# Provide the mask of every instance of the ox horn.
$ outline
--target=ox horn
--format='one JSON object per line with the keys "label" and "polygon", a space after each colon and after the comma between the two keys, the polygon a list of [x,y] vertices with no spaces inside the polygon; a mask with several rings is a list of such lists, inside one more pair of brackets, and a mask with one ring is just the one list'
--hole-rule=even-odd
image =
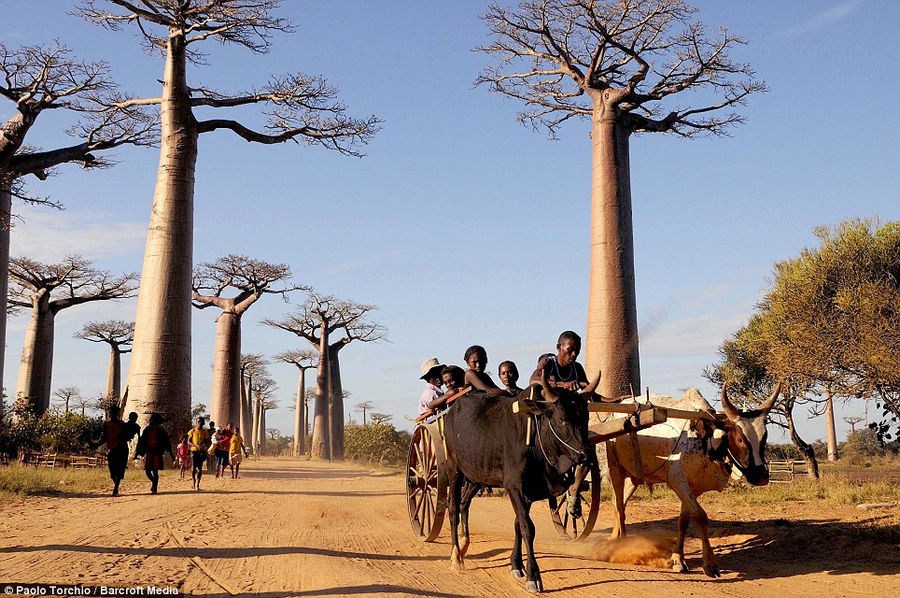
{"label": "ox horn", "polygon": [[553,392],[548,379],[546,371],[542,369],[541,377],[542,391],[542,395],[546,401],[551,402],[555,402],[560,398],[557,394]]}
{"label": "ox horn", "polygon": [[740,415],[739,411],[730,401],[727,396],[727,384],[723,383],[721,394],[721,402],[724,412],[730,420],[736,420]]}
{"label": "ox horn", "polygon": [[583,394],[593,394],[598,386],[603,372],[598,370],[597,374],[594,380],[586,387],[580,392]]}
{"label": "ox horn", "polygon": [[759,406],[759,409],[765,413],[769,411],[773,407],[781,389],[782,382],[780,379],[776,384],[771,394],[768,399]]}

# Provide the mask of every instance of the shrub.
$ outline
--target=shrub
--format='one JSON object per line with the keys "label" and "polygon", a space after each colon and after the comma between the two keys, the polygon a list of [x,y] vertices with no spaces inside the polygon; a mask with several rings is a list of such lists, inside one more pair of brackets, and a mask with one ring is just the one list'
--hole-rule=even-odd
{"label": "shrub", "polygon": [[63,413],[51,409],[38,417],[26,409],[16,413],[16,423],[8,413],[0,423],[0,451],[13,457],[19,453],[27,451],[52,451],[72,453],[83,452],[89,450],[88,439],[98,439],[102,434],[103,422],[101,418],[92,418],[71,412]]}
{"label": "shrub", "polygon": [[345,438],[344,453],[346,458],[382,465],[405,466],[409,444],[411,438],[409,433],[396,430],[392,425],[385,423],[374,423],[366,425],[353,425],[345,428]]}
{"label": "shrub", "polygon": [[846,441],[841,446],[840,452],[845,457],[852,460],[861,460],[873,457],[880,457],[886,454],[885,448],[879,440],[876,431],[866,428],[849,434]]}

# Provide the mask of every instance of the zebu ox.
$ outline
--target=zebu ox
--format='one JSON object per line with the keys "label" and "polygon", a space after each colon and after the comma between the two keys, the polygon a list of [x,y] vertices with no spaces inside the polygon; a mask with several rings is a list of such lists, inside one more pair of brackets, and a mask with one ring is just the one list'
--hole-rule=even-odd
{"label": "zebu ox", "polygon": [[[614,539],[625,535],[625,506],[638,484],[667,484],[681,500],[681,511],[678,522],[678,536],[672,559],[673,570],[684,573],[689,570],[684,560],[684,539],[689,522],[693,520],[700,534],[702,545],[703,570],[709,577],[719,577],[719,571],[708,537],[708,517],[695,498],[704,492],[724,490],[730,478],[739,479],[742,475],[751,485],[760,486],[768,485],[769,475],[764,455],[767,435],[766,418],[780,391],[780,382],[775,387],[770,397],[755,410],[740,411],[728,400],[724,386],[721,398],[724,417],[692,420],[669,417],[668,421],[640,431],[637,436],[642,472],[635,472],[634,445],[626,435],[607,442],[607,457],[617,514],[611,536]],[[690,388],[680,400],[661,396],[651,396],[650,400],[655,405],[687,410],[715,412],[709,404],[695,388]]]}
{"label": "zebu ox", "polygon": [[[501,486],[507,490],[516,515],[515,536],[510,562],[512,577],[526,577],[526,590],[536,592],[543,590],[540,572],[533,550],[535,528],[529,513],[531,503],[562,494],[571,483],[574,466],[580,463],[595,463],[596,455],[593,445],[588,442],[588,412],[586,398],[574,392],[557,389],[555,394],[544,380],[543,386],[535,384],[516,397],[493,397],[474,392],[456,402],[444,417],[452,546],[451,569],[464,570],[464,557],[469,546],[468,512],[472,500],[481,486]],[[527,563],[523,572],[522,540],[526,547]],[[461,522],[464,541],[460,548],[458,528]],[[513,412],[513,404],[518,401],[518,412]],[[592,392],[596,385],[584,391]]]}

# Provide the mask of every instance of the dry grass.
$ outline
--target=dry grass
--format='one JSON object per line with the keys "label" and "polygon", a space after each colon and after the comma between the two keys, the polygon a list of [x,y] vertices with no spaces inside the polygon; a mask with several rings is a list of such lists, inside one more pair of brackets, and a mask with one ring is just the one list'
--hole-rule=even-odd
{"label": "dry grass", "polygon": [[110,484],[107,468],[74,469],[70,468],[53,468],[10,465],[0,468],[0,501],[28,495],[54,495],[73,494],[101,489]]}

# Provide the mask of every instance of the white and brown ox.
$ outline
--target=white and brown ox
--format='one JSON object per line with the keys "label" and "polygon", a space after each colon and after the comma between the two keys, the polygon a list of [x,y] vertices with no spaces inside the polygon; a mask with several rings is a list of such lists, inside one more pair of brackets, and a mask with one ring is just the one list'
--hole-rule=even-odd
{"label": "white and brown ox", "polygon": [[[766,443],[766,416],[777,398],[781,384],[774,387],[770,397],[756,409],[742,412],[729,401],[724,387],[721,399],[724,415],[707,419],[679,419],[671,417],[665,422],[639,431],[637,435],[642,475],[636,473],[634,444],[627,435],[607,442],[607,459],[618,517],[613,526],[611,538],[615,539],[625,535],[625,506],[638,484],[667,484],[681,500],[677,542],[672,557],[673,570],[684,573],[689,570],[684,560],[684,539],[689,522],[693,520],[701,536],[704,573],[711,577],[719,577],[719,571],[708,538],[708,517],[696,498],[704,492],[724,490],[730,478],[739,479],[743,476],[751,485],[760,486],[768,484],[769,476],[764,454]],[[655,405],[685,410],[715,412],[710,405],[695,388],[689,388],[680,400],[661,396],[650,396],[651,402]],[[625,399],[625,404],[634,399]]]}

